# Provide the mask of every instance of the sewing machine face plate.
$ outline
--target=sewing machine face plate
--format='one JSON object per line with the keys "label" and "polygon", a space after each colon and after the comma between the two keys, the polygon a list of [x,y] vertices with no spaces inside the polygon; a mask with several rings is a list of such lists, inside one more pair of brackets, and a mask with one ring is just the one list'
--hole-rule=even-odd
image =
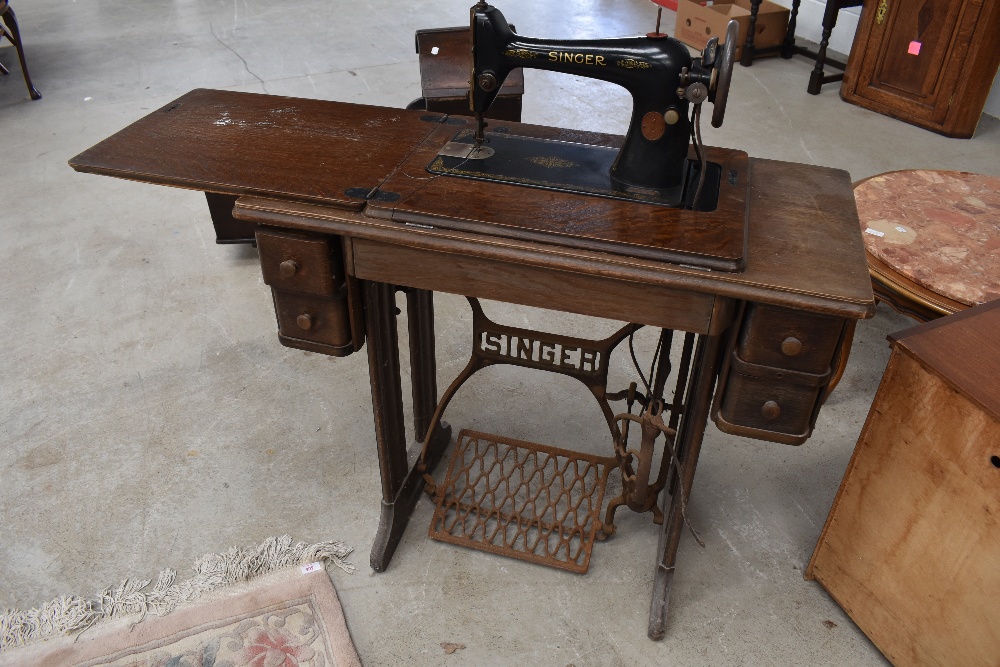
{"label": "sewing machine face plate", "polygon": [[[484,157],[475,153],[474,131],[461,129],[426,168],[434,174],[519,185],[669,207],[689,208],[697,187],[699,164],[694,160],[687,160],[684,181],[675,187],[661,190],[631,188],[624,191],[614,184],[609,173],[619,152],[617,148],[521,136],[499,132],[487,133],[488,143],[483,147],[490,149]],[[695,211],[713,211],[717,207],[722,170],[719,164],[707,162],[707,177]],[[457,148],[468,145],[464,154]]]}

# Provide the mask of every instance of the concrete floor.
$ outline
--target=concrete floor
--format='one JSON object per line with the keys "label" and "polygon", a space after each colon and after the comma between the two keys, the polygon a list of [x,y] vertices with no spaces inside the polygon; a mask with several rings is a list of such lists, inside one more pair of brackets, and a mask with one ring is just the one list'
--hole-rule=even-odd
{"label": "concrete floor", "polygon": [[[307,542],[335,538],[356,546],[357,574],[333,573],[359,653],[368,665],[882,665],[882,656],[818,585],[801,579],[889,355],[885,335],[912,323],[884,308],[860,326],[847,374],[820,416],[815,436],[800,448],[740,439],[709,427],[689,511],[708,546],[701,550],[687,535],[682,542],[667,640],[654,644],[645,635],[656,532],[648,518],[623,513],[618,537],[596,548],[589,574],[580,577],[434,542],[425,537],[432,505],[422,500],[389,571],[375,576],[367,566],[380,500],[365,354],[338,360],[281,347],[277,341],[270,298],[251,248],[217,246],[202,194],[73,173],[66,160],[193,87],[208,87],[399,106],[420,95],[413,33],[418,28],[463,24],[470,0],[337,2],[38,0],[16,4],[32,74],[45,99],[29,102],[12,48],[0,48],[0,59],[13,73],[0,79],[0,146],[4,159],[0,231],[0,607],[28,608],[65,592],[87,595],[127,577],[148,577],[167,566],[184,572],[199,555],[285,533]],[[743,148],[752,156],[846,168],[855,179],[894,169],[926,167],[1000,174],[1000,120],[984,117],[974,140],[948,139],[844,103],[833,84],[816,97],[805,94],[810,61],[770,59],[736,70],[726,123],[721,130],[706,129],[706,143]],[[450,423],[547,443],[611,453],[598,412],[574,382],[500,368],[477,376],[448,410]],[[654,10],[646,0],[505,1],[501,7],[523,34],[557,37],[631,35],[652,29]],[[630,103],[620,89],[570,77],[527,72],[525,121],[623,133]],[[463,299],[443,294],[437,299],[440,384],[444,386],[467,359],[469,317]],[[504,321],[591,337],[616,328],[613,323],[492,304],[489,312]],[[634,377],[623,354],[614,359],[613,384],[622,385]],[[654,332],[640,335],[640,354],[648,360]],[[467,648],[445,656],[440,642],[462,643]]]}

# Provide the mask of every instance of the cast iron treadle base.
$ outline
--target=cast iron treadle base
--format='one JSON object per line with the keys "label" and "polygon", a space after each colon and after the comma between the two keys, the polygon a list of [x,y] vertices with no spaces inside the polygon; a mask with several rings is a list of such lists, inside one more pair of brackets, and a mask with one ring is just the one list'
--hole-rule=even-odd
{"label": "cast iron treadle base", "polygon": [[608,474],[616,465],[614,458],[595,456],[486,434],[464,429],[459,435],[444,482],[438,488],[437,505],[429,531],[431,538],[579,573],[587,572],[597,529]]}

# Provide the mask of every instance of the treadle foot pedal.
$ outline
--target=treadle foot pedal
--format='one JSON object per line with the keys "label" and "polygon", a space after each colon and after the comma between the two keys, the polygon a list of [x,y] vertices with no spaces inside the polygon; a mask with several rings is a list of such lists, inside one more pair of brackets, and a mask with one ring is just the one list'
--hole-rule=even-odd
{"label": "treadle foot pedal", "polygon": [[428,534],[434,539],[584,574],[588,569],[596,534],[601,525],[599,518],[608,474],[616,465],[615,457],[602,457],[466,430],[459,433],[444,482],[438,487],[437,504]]}

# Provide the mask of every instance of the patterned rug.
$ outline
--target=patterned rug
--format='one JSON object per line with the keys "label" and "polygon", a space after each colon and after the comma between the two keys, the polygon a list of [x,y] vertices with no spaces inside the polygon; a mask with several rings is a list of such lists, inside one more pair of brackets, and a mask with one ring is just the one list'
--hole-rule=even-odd
{"label": "patterned rug", "polygon": [[164,616],[134,615],[102,619],[89,628],[70,636],[65,635],[0,651],[0,666],[91,667],[99,665],[111,667],[352,667],[362,665],[351,639],[338,597],[324,565],[317,562],[257,576],[248,582],[226,586],[201,595],[196,603],[184,605]]}

